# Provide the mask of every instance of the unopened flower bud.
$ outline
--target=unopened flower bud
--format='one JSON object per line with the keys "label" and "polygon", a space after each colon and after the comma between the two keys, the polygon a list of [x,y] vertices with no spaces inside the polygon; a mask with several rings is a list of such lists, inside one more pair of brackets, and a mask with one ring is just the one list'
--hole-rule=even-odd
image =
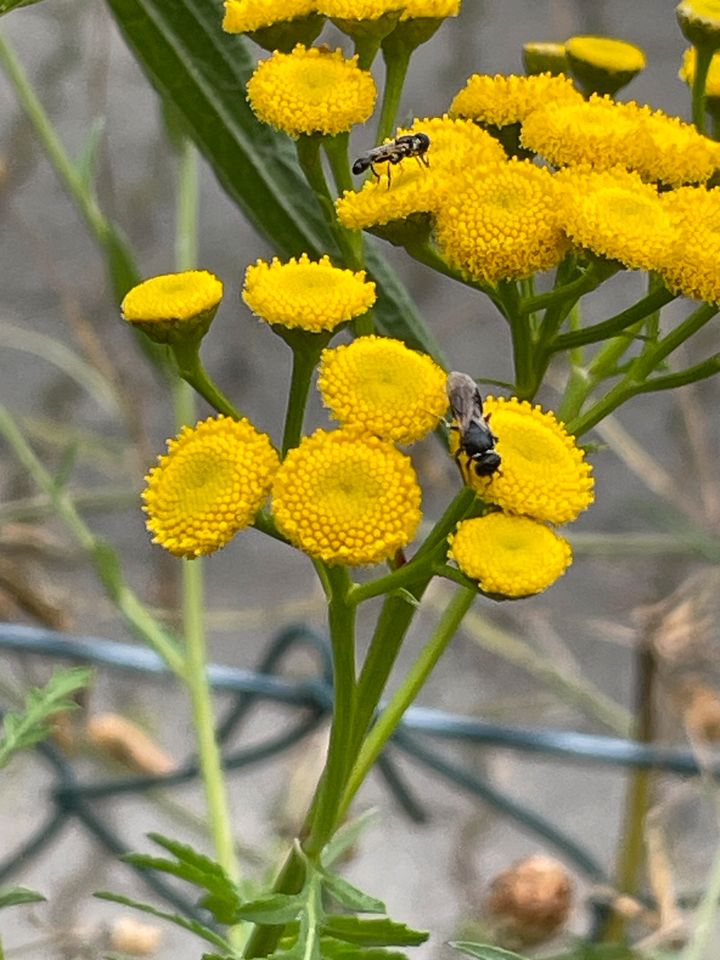
{"label": "unopened flower bud", "polygon": [[675,9],[680,28],[684,35],[694,46],[712,51],[720,49],[720,0],[682,0]]}

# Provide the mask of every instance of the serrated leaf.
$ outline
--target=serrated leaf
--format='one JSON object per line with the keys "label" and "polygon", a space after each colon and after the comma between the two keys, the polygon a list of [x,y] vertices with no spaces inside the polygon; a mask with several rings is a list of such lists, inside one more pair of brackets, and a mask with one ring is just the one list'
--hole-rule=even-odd
{"label": "serrated leaf", "polygon": [[297,919],[306,906],[305,899],[300,895],[273,894],[269,896],[242,903],[236,911],[236,918],[256,923],[274,925],[282,925]]}
{"label": "serrated leaf", "polygon": [[[126,41],[148,77],[163,99],[171,103],[183,118],[187,132],[214,171],[222,186],[262,237],[266,238],[282,257],[306,252],[314,256],[334,251],[335,244],[315,198],[302,175],[290,139],[258,121],[245,100],[245,85],[256,64],[249,44],[242,37],[228,35],[221,30],[221,13],[215,0],[107,0]],[[368,242],[367,267],[378,284],[379,297],[374,312],[380,330],[430,354],[443,365],[442,352],[413,302],[374,240]]]}
{"label": "serrated leaf", "polygon": [[425,942],[429,936],[428,932],[414,930],[401,923],[395,922],[388,918],[378,919],[365,919],[347,916],[327,916],[322,924],[322,934],[350,943],[368,946],[416,946]]}
{"label": "serrated leaf", "polygon": [[0,888],[0,908],[24,904],[40,902],[46,901],[46,897],[38,892],[22,886],[14,886],[10,887]]}
{"label": "serrated leaf", "polygon": [[99,899],[120,904],[165,920],[194,934],[215,946],[232,953],[231,946],[226,940],[209,928],[199,922],[186,917],[160,910],[149,904],[137,901],[131,898],[106,891],[95,892],[94,896]]}
{"label": "serrated leaf", "polygon": [[497,947],[491,945],[475,943],[467,941],[453,941],[449,945],[462,953],[479,960],[528,960],[519,955],[510,951]]}
{"label": "serrated leaf", "polygon": [[335,862],[351,847],[355,844],[361,834],[380,818],[377,808],[370,808],[355,819],[344,824],[338,829],[333,838],[325,847],[322,852],[321,861],[324,867],[329,867]]}
{"label": "serrated leaf", "polygon": [[382,901],[366,893],[353,885],[339,875],[330,873],[324,873],[322,881],[324,890],[341,905],[354,912],[379,913],[386,913],[386,907]]}
{"label": "serrated leaf", "polygon": [[32,746],[49,735],[49,722],[55,714],[77,708],[77,704],[71,699],[71,695],[88,685],[93,672],[84,666],[64,669],[56,668],[48,683],[42,688],[32,689],[28,694],[22,710],[5,714],[0,742],[0,769],[7,765],[12,756],[18,751]]}
{"label": "serrated leaf", "polygon": [[321,955],[324,960],[408,960],[407,954],[400,951],[392,951],[381,948],[363,948],[354,944],[346,943],[329,938],[321,938]]}

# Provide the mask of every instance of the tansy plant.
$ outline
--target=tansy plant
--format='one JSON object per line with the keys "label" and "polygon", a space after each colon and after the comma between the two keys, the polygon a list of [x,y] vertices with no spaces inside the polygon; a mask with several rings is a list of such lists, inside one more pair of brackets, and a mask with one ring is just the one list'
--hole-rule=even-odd
{"label": "tansy plant", "polygon": [[[290,384],[263,370],[287,395],[284,432],[272,437],[245,415],[205,370],[199,353],[223,294],[221,280],[185,259],[175,271],[140,282],[131,255],[60,151],[51,155],[105,250],[124,320],[155,345],[154,358],[174,386],[179,430],[147,474],[142,506],[153,542],[183,561],[190,600],[183,639],[162,628],[122,582],[116,560],[55,488],[57,508],[93,557],[109,593],[135,630],[153,645],[191,693],[217,863],[161,838],[174,860],[136,857],[134,863],[178,874],[200,886],[215,927],[188,924],[223,957],[390,959],[428,936],[382,917],[384,905],[341,879],[332,866],[352,832],[338,835],[356,793],[474,602],[524,600],[547,589],[568,570],[573,554],[562,530],[593,503],[594,485],[587,449],[593,427],[635,396],[699,381],[720,371],[720,353],[686,364],[685,347],[716,316],[720,299],[720,146],[704,127],[718,97],[712,55],[720,46],[720,12],[700,0],[679,4],[679,22],[691,46],[680,70],[692,87],[693,125],[651,106],[614,99],[644,66],[643,51],[619,39],[584,37],[526,48],[527,76],[470,76],[439,117],[422,115],[398,126],[397,110],[410,57],[460,8],[460,0],[228,0],[222,13],[211,0],[179,1],[177,14],[164,11],[162,0],[109,0],[119,25],[145,69],[181,118],[185,137],[195,141],[232,197],[273,246],[277,256],[246,265],[242,298],[254,315],[288,345],[294,359]],[[239,879],[206,679],[198,581],[201,560],[252,527],[302,555],[325,593],[334,671],[334,711],[325,768],[301,831],[269,892],[248,899]],[[386,243],[488,299],[507,328],[514,376],[473,412],[501,461],[486,474],[476,468],[471,433],[449,411],[441,316],[427,326],[383,258]],[[446,578],[456,591],[421,654],[386,702],[382,697],[406,636],[433,578]],[[439,518],[425,513],[412,445],[433,431],[456,481]],[[588,321],[582,301],[624,272],[634,272],[645,289],[613,315]],[[367,153],[365,181],[353,180],[350,136],[359,126],[380,150]],[[380,600],[366,653],[359,662],[355,642],[356,614],[372,598]],[[215,411],[196,423],[177,389],[178,378],[190,385]],[[327,423],[312,432],[306,428],[305,403],[316,388],[327,411]],[[420,132],[430,141],[422,164],[399,144]],[[4,45],[3,62],[26,99],[32,100],[15,59]],[[14,439],[42,484],[53,485],[18,437]],[[513,955],[476,945],[469,951],[481,959]],[[386,64],[380,91],[371,68],[379,56]],[[327,23],[343,41],[320,42]],[[467,370],[472,376],[492,378],[492,370]]]}

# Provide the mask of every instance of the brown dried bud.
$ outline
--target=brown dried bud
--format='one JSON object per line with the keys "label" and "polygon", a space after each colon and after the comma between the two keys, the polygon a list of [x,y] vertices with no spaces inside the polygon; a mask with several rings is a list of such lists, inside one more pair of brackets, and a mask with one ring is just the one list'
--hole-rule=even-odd
{"label": "brown dried bud", "polygon": [[176,769],[176,762],[139,727],[131,721],[115,713],[104,713],[88,718],[86,730],[90,741],[113,758],[134,771],[149,774],[166,774]]}
{"label": "brown dried bud", "polygon": [[492,881],[488,904],[496,929],[496,934],[504,943],[522,945],[539,943],[548,939],[566,923],[571,906],[572,886],[566,869],[558,860],[542,855],[536,855],[516,862],[508,869],[502,872]]}

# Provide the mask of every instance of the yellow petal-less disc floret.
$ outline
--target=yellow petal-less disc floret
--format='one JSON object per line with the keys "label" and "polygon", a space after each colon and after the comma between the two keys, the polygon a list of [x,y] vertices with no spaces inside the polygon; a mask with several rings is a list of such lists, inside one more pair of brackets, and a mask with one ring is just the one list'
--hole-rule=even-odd
{"label": "yellow petal-less disc floret", "polygon": [[268,59],[260,62],[247,85],[247,96],[253,110],[260,119],[296,138],[303,134],[335,135],[347,131],[355,124],[364,122],[372,114],[376,97],[376,86],[371,74],[358,66],[357,56],[347,60],[340,49],[333,51],[298,44],[290,54],[276,52]]}
{"label": "yellow petal-less disc floret", "polygon": [[533,111],[551,102],[566,103],[581,103],[583,98],[573,85],[572,80],[568,76],[545,73],[531,76],[509,75],[487,75],[475,74],[469,78],[464,88],[455,96],[449,111],[451,116],[468,118],[497,126],[504,126],[523,121]]}
{"label": "yellow petal-less disc floret", "polygon": [[225,31],[231,33],[239,33],[250,32],[263,29],[279,23],[307,16],[315,11],[316,7],[314,0],[225,0],[225,13],[222,26]]}
{"label": "yellow petal-less disc floret", "polygon": [[318,431],[289,452],[276,477],[273,487],[273,514],[279,529],[297,547],[311,556],[332,563],[347,565],[375,564],[391,557],[413,538],[421,518],[420,506],[421,494],[411,460],[390,443],[375,437],[346,430]]}
{"label": "yellow petal-less disc floret", "polygon": [[471,172],[453,179],[448,201],[437,213],[435,223],[437,244],[449,263],[481,281],[495,282],[501,279],[519,279],[550,268],[562,260],[569,245],[560,227],[557,212],[557,193],[553,175],[529,162],[514,160],[484,167],[480,176]]}
{"label": "yellow petal-less disc floret", "polygon": [[223,295],[223,284],[214,274],[204,270],[191,270],[182,272],[155,276],[138,284],[127,293],[121,304],[123,318],[134,325],[141,327],[148,336],[157,342],[170,342],[200,337],[206,332]]}
{"label": "yellow petal-less disc floret", "polygon": [[417,18],[424,18],[439,19],[458,15],[461,4],[461,0],[407,0],[403,3],[404,11],[401,18],[404,21]]}
{"label": "yellow petal-less disc floret", "polygon": [[661,201],[677,233],[677,241],[665,265],[659,271],[669,288],[690,298],[704,300],[710,303],[720,303],[720,188],[706,189],[702,187],[684,187],[661,195]]}
{"label": "yellow petal-less disc floret", "polygon": [[345,20],[376,20],[390,13],[400,13],[404,6],[403,0],[317,0],[316,9],[325,16]]}
{"label": "yellow petal-less disc floret", "polygon": [[487,163],[501,163],[505,161],[505,152],[497,140],[470,120],[456,120],[443,116],[415,120],[410,127],[397,129],[397,136],[422,132],[430,138],[430,147],[426,155],[429,167],[422,166],[411,157],[393,168],[389,187],[385,175],[378,180],[370,177],[358,192],[347,191],[336,203],[338,218],[348,229],[365,229],[404,219],[416,213],[431,213],[444,203],[452,186],[449,175],[471,169],[475,170]]}
{"label": "yellow petal-less disc floret", "polygon": [[429,356],[410,349],[399,340],[374,336],[359,337],[350,344],[324,350],[319,369],[318,388],[333,417],[343,425],[353,427],[397,443],[411,443],[420,439],[437,426],[447,407],[445,388],[446,374]]}
{"label": "yellow petal-less disc floret", "polygon": [[340,324],[361,315],[371,308],[376,299],[375,284],[365,279],[365,272],[334,267],[326,255],[318,261],[311,261],[306,253],[298,259],[294,258],[283,264],[276,258],[269,264],[261,260],[247,268],[243,293],[243,298],[253,312],[268,323],[315,332],[333,330]]}
{"label": "yellow petal-less disc floret", "polygon": [[660,270],[677,241],[677,234],[655,186],[644,182],[639,174],[620,168],[608,170],[594,170],[585,166],[564,168],[555,177],[560,189],[560,207],[565,231],[574,245],[590,250],[600,256],[619,261],[630,269]]}
{"label": "yellow petal-less disc floret", "polygon": [[551,412],[544,412],[539,406],[513,398],[496,398],[489,396],[483,402],[484,411],[497,438],[496,449],[501,458],[501,468],[490,477],[477,477],[471,466],[466,472],[472,487],[484,498],[508,512],[558,524],[573,520],[593,502],[594,481],[584,453]]}
{"label": "yellow petal-less disc floret", "polygon": [[572,561],[572,551],[567,541],[543,524],[525,517],[512,516],[497,512],[481,517],[462,521],[450,539],[450,556],[467,576],[476,581],[484,592],[505,597],[519,598],[536,594],[548,588],[563,574]]}
{"label": "yellow petal-less disc floret", "polygon": [[268,494],[275,473],[279,465],[279,458],[268,437],[258,431],[245,419],[238,421],[220,415],[200,422],[193,427],[184,427],[176,437],[168,441],[168,451],[149,472],[143,497],[148,529],[153,535],[153,540],[178,557],[192,558],[212,553],[223,546],[241,529],[250,525]]}
{"label": "yellow petal-less disc floret", "polygon": [[578,104],[551,103],[531,113],[524,122],[521,137],[522,145],[540,154],[556,166],[571,164],[587,164],[603,169],[619,166],[636,171],[647,181],[659,181],[670,186],[707,181],[720,164],[720,145],[697,132],[693,126],[659,111],[632,103],[618,103],[607,97],[592,96],[588,101]]}

